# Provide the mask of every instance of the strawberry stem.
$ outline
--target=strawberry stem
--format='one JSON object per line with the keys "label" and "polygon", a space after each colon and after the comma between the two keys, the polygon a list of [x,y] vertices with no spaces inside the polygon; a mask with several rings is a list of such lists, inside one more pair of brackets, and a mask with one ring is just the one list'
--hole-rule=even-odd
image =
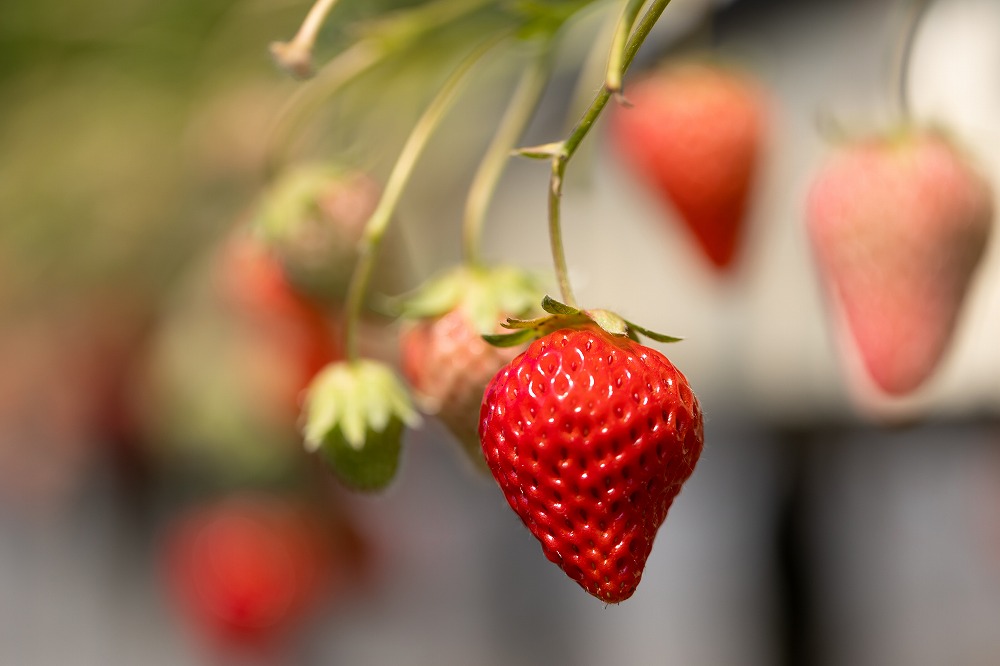
{"label": "strawberry stem", "polygon": [[541,47],[541,51],[525,69],[496,132],[472,181],[464,210],[463,229],[463,250],[466,263],[473,267],[481,265],[481,241],[482,229],[487,211],[512,150],[532,117],[551,74],[551,44],[547,43]]}
{"label": "strawberry stem", "polygon": [[428,32],[456,21],[483,8],[489,0],[430,0],[413,8],[396,11],[388,18],[380,19],[366,28],[365,37],[338,54],[321,68],[315,78],[296,90],[280,111],[269,132],[265,163],[265,176],[269,181],[277,173],[285,156],[279,153],[288,151],[292,135],[303,118],[311,117],[326,101],[343,87],[391,55],[403,52],[427,39]]}
{"label": "strawberry stem", "polygon": [[[576,301],[570,284],[561,231],[561,212],[560,207],[564,177],[568,163],[601,114],[613,92],[606,84],[599,92],[567,138],[553,152],[548,201],[549,235],[554,265],[562,299],[566,304],[575,307]],[[671,0],[654,0],[629,38],[621,55],[620,72],[624,75],[639,49],[668,4]]]}
{"label": "strawberry stem", "polygon": [[618,22],[611,47],[607,68],[605,86],[613,94],[621,93],[622,88],[622,81],[624,70],[623,64],[628,40],[641,8],[645,4],[645,0],[627,0]]}
{"label": "strawberry stem", "polygon": [[908,121],[911,115],[909,95],[909,68],[912,58],[912,52],[917,32],[927,11],[934,0],[911,0],[907,6],[900,37],[898,41],[894,59],[891,79],[894,93],[897,113],[902,120]]}
{"label": "strawberry stem", "polygon": [[310,116],[324,101],[350,82],[378,63],[387,53],[369,40],[357,42],[337,56],[323,67],[318,76],[302,87],[298,88],[280,110],[268,134],[268,144],[265,161],[265,175],[269,180],[277,174],[284,159],[282,152],[288,149],[292,135],[301,118]]}
{"label": "strawberry stem", "polygon": [[347,360],[354,361],[359,358],[358,343],[358,331],[362,305],[374,264],[375,255],[401,196],[420,156],[434,131],[438,127],[454,101],[468,73],[481,58],[506,35],[499,35],[482,43],[463,60],[444,83],[411,131],[390,174],[378,204],[366,224],[358,259],[351,277],[345,304],[345,343]]}
{"label": "strawberry stem", "polygon": [[270,49],[273,57],[286,71],[299,78],[309,78],[313,75],[312,58],[312,53],[318,33],[337,0],[316,0],[310,9],[293,39],[287,42],[275,42],[271,44]]}

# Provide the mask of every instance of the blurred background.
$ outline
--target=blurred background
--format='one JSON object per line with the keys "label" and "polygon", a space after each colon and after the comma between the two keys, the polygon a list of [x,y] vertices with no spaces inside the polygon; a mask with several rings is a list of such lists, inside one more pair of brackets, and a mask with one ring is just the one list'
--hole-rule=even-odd
{"label": "blurred background", "polygon": [[[471,473],[447,432],[433,418],[406,434],[400,476],[382,496],[350,495],[301,446],[296,424],[298,394],[314,371],[340,354],[336,309],[298,298],[246,232],[276,174],[290,164],[329,159],[383,181],[411,125],[461,49],[491,27],[480,18],[388,58],[331,97],[325,69],[310,83],[297,82],[274,66],[267,44],[292,37],[309,6],[284,0],[94,1],[81,5],[6,0],[0,15],[0,664],[600,664],[996,664],[1000,657],[1000,248],[990,243],[945,363],[923,389],[904,400],[888,401],[857,385],[841,356],[805,234],[803,205],[810,179],[830,149],[829,120],[860,134],[892,123],[891,61],[909,3],[898,0],[673,0],[632,68],[637,73],[670,58],[709,51],[740,66],[768,92],[769,131],[739,264],[724,279],[707,268],[667,209],[623,168],[601,121],[571,165],[564,198],[564,234],[578,299],[686,339],[664,350],[690,380],[706,412],[706,453],[666,520],[636,596],[618,607],[595,602],[546,560],[492,483]],[[526,56],[513,48],[486,60],[430,145],[404,196],[380,259],[375,292],[396,295],[460,260],[459,227],[466,189]],[[948,126],[996,189],[1000,178],[1000,6],[993,0],[935,0],[916,34],[909,79],[914,117]],[[546,273],[550,265],[545,221],[546,163],[511,161],[486,224],[484,254]],[[602,77],[585,66],[591,47],[607,45],[617,3],[596,3],[568,28],[552,79],[523,145],[560,139]],[[358,37],[350,26],[420,2],[342,0],[316,46],[319,67]],[[397,325],[374,311],[365,322],[366,351],[395,363]],[[331,198],[344,217],[364,220],[378,188],[358,183]]]}

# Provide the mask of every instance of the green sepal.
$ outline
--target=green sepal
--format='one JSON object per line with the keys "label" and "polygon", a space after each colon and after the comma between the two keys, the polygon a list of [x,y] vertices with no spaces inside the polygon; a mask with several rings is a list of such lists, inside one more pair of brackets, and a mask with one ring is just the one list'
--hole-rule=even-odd
{"label": "green sepal", "polygon": [[629,327],[624,319],[612,312],[605,310],[588,310],[585,314],[595,323],[605,331],[613,335],[620,336],[628,336],[630,331]]}
{"label": "green sepal", "polygon": [[549,315],[530,320],[509,318],[502,327],[515,331],[514,333],[482,336],[485,341],[497,347],[506,347],[518,345],[536,339],[561,328],[577,328],[595,325],[611,335],[626,337],[638,342],[638,334],[659,342],[670,343],[679,341],[683,338],[657,333],[626,320],[613,312],[601,309],[583,310],[556,300],[549,296],[544,296],[541,307]]}
{"label": "green sepal", "polygon": [[636,324],[627,320],[623,320],[630,331],[640,334],[655,341],[663,343],[673,343],[682,341],[684,338],[672,336],[656,332]]}
{"label": "green sepal", "polygon": [[457,308],[463,309],[480,334],[492,334],[503,316],[521,317],[533,311],[541,293],[540,280],[530,273],[519,268],[510,266],[477,267],[459,266],[431,280],[411,295],[398,299],[397,312],[405,319],[421,319],[439,317]]}
{"label": "green sepal", "polygon": [[552,315],[560,315],[571,316],[580,314],[581,311],[577,308],[562,303],[546,295],[542,302],[542,309]]}
{"label": "green sepal", "polygon": [[417,426],[421,420],[405,389],[389,367],[376,361],[359,360],[331,364],[318,374],[309,387],[306,398],[304,435],[307,451],[321,451],[334,467],[334,471],[351,486],[374,488],[373,480],[383,478],[387,470],[395,470],[403,426]]}
{"label": "green sepal", "polygon": [[344,169],[334,164],[316,162],[298,165],[284,172],[267,190],[253,219],[253,228],[267,242],[280,244],[292,241],[300,233],[305,222],[320,215],[319,200],[323,193],[335,181],[344,176]]}
{"label": "green sepal", "polygon": [[517,346],[532,341],[538,337],[536,330],[529,328],[524,328],[514,333],[504,334],[488,334],[482,336],[485,341],[493,346],[503,348]]}

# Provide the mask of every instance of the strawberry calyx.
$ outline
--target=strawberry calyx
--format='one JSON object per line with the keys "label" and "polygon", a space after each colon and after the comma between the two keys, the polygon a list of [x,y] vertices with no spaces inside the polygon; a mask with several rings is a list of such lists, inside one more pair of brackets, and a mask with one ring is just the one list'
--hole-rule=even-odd
{"label": "strawberry calyx", "polygon": [[496,329],[498,320],[505,316],[523,317],[531,313],[542,291],[537,278],[528,272],[513,266],[480,266],[462,265],[432,279],[412,294],[401,299],[396,309],[404,319],[423,319],[439,317],[456,309],[462,309],[481,334],[493,333]]}
{"label": "strawberry calyx", "polygon": [[508,347],[523,344],[542,337],[547,334],[565,328],[582,328],[595,325],[611,335],[628,338],[638,343],[640,334],[658,342],[668,343],[679,342],[681,338],[656,332],[634,323],[609,310],[599,309],[581,309],[558,301],[546,295],[540,307],[549,315],[528,320],[509,317],[502,325],[505,329],[513,329],[514,333],[484,334],[483,338],[492,345],[500,347]]}
{"label": "strawberry calyx", "polygon": [[306,397],[304,435],[306,449],[312,452],[321,452],[344,483],[359,490],[377,490],[383,488],[394,478],[398,463],[403,427],[416,427],[421,420],[405,388],[388,366],[376,361],[361,359],[330,364],[316,376],[308,389]]}

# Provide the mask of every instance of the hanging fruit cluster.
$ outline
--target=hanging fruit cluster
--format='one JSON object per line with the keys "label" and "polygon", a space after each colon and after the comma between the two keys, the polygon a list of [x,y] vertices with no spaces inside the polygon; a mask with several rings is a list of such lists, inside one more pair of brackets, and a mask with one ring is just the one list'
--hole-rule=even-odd
{"label": "hanging fruit cluster", "polygon": [[[662,343],[675,341],[606,310],[579,306],[573,292],[562,239],[561,194],[568,164],[612,100],[609,136],[624,166],[663,200],[668,216],[688,228],[691,244],[719,274],[731,274],[744,242],[760,166],[770,132],[767,93],[749,74],[706,61],[671,62],[625,85],[625,73],[670,0],[624,0],[615,14],[603,84],[562,141],[518,148],[547,84],[562,35],[575,18],[604,4],[585,0],[522,2],[435,0],[365,17],[342,49],[318,69],[313,52],[320,25],[337,22],[336,0],[318,0],[294,39],[270,47],[278,63],[298,78],[316,77],[288,107],[285,120],[315,105],[309,94],[331,94],[368,75],[382,60],[407,56],[434,40],[450,46],[443,80],[418,116],[381,185],[340,157],[334,164],[296,163],[283,154],[294,122],[278,123],[270,180],[243,242],[255,243],[290,288],[328,314],[317,318],[268,287],[280,281],[265,271],[257,288],[274,318],[296,316],[328,340],[303,362],[294,382],[309,377],[301,422],[306,449],[321,458],[344,485],[363,492],[384,489],[397,475],[404,429],[420,425],[419,411],[440,418],[475,469],[492,474],[504,496],[549,558],[590,594],[610,604],[632,596],[667,511],[696,466],[705,441],[701,406],[683,374],[660,351],[640,342],[639,335]],[[914,391],[934,370],[946,348],[993,222],[991,189],[943,134],[909,126],[901,131],[849,147],[817,176],[806,213],[821,277],[831,285],[873,381],[895,396]],[[523,64],[523,71],[471,183],[462,221],[463,261],[400,297],[375,302],[370,293],[385,237],[427,145],[481,63],[497,53]],[[481,252],[482,227],[506,162],[511,155],[550,162],[547,226],[559,299],[544,295],[544,280],[517,266],[489,264]],[[391,353],[373,343],[373,330],[389,330],[386,314],[404,321]]]}

